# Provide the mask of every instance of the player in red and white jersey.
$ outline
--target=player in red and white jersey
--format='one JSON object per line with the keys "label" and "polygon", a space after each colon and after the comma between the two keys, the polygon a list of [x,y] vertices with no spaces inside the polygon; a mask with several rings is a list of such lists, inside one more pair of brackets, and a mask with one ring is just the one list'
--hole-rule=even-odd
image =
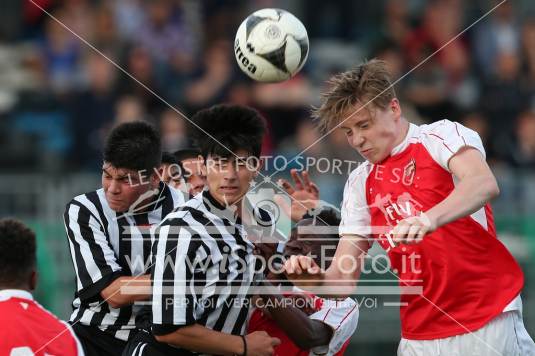
{"label": "player in red and white jersey", "polygon": [[[368,161],[351,174],[345,187],[340,230],[341,237],[334,263],[324,272],[307,256],[294,256],[285,264],[286,272],[295,283],[305,278],[317,279],[316,284],[323,284],[322,280],[347,280],[347,294],[352,291],[360,274],[360,264],[351,269],[349,255],[360,260],[370,247],[370,241],[376,240],[388,253],[393,271],[400,278],[402,339],[398,349],[398,355],[475,355],[535,355],[535,345],[524,328],[520,295],[524,280],[520,266],[497,238],[489,201],[500,193],[496,181],[485,159],[485,152],[479,137],[475,132],[448,120],[420,126],[410,124],[403,116],[384,62],[372,60],[331,79],[331,88],[324,96],[324,102],[316,113],[325,129],[340,128],[345,132],[350,145]],[[408,293],[411,288],[421,289],[420,293]]]}
{"label": "player in red and white jersey", "polygon": [[[283,293],[283,298],[275,289],[274,293],[267,293],[264,288],[259,289],[264,292],[261,296],[265,307],[255,309],[250,317],[248,324],[248,332],[265,331],[272,337],[276,337],[281,340],[280,344],[274,347],[274,356],[282,356],[291,355],[295,356],[334,355],[339,356],[343,355],[351,337],[357,328],[359,313],[358,304],[351,298],[336,300],[319,297],[295,287],[288,293]],[[283,256],[290,256],[296,253],[314,256],[318,263],[325,262],[326,267],[334,253],[339,239],[336,233],[332,235],[332,230],[325,233],[318,233],[318,229],[333,226],[335,231],[340,221],[335,212],[327,209],[316,215],[312,218],[308,217],[300,220],[292,230],[291,237],[284,247]],[[269,273],[268,278],[278,280],[282,276]],[[270,260],[273,256],[265,256]]]}
{"label": "player in red and white jersey", "polygon": [[36,246],[34,233],[20,222],[10,219],[2,219],[0,223],[0,326],[0,355],[15,356],[45,355],[64,356],[80,356],[84,354],[80,344],[69,325],[59,319],[45,309],[34,300],[30,291],[36,287]]}

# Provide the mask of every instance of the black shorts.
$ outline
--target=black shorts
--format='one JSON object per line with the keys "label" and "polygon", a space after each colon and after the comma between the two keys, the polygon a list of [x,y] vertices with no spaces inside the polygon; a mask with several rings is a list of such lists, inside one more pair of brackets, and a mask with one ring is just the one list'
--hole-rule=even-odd
{"label": "black shorts", "polygon": [[86,356],[114,356],[121,355],[127,343],[124,341],[118,339],[94,326],[88,326],[78,323],[71,325],[83,348]]}
{"label": "black shorts", "polygon": [[141,330],[129,340],[123,352],[122,356],[191,356],[196,355],[185,350],[172,347],[166,344],[158,342],[151,333],[145,330]]}

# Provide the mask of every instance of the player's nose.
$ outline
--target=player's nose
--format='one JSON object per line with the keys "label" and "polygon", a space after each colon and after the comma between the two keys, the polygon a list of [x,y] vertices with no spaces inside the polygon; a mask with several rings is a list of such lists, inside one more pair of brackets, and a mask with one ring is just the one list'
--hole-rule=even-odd
{"label": "player's nose", "polygon": [[108,190],[110,193],[117,194],[121,192],[120,185],[120,184],[118,181],[114,180],[112,180],[108,188]]}
{"label": "player's nose", "polygon": [[352,146],[357,149],[362,148],[365,142],[365,138],[362,135],[358,134],[354,134],[356,135],[353,135],[351,143]]}

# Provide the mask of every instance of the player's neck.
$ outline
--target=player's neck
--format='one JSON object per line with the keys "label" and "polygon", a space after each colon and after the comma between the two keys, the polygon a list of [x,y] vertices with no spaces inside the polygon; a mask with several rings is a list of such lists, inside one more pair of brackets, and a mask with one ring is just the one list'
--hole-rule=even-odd
{"label": "player's neck", "polygon": [[4,284],[0,284],[0,291],[5,290],[20,290],[25,291],[30,293],[32,292],[31,288],[27,285],[18,285]]}
{"label": "player's neck", "polygon": [[393,148],[394,148],[401,144],[406,138],[408,134],[410,126],[410,124],[405,118],[401,117],[400,122],[400,127],[399,134],[395,141],[394,140]]}

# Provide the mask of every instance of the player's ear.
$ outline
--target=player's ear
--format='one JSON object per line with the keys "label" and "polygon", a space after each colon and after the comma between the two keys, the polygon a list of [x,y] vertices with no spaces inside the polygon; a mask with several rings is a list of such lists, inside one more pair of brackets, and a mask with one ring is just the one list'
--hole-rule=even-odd
{"label": "player's ear", "polygon": [[37,286],[37,281],[38,277],[36,269],[35,271],[34,269],[31,273],[29,282],[29,286],[31,291],[35,290]]}
{"label": "player's ear", "polygon": [[389,105],[389,109],[394,115],[396,119],[398,119],[402,116],[400,104],[398,99],[397,98],[393,98],[390,103]]}

